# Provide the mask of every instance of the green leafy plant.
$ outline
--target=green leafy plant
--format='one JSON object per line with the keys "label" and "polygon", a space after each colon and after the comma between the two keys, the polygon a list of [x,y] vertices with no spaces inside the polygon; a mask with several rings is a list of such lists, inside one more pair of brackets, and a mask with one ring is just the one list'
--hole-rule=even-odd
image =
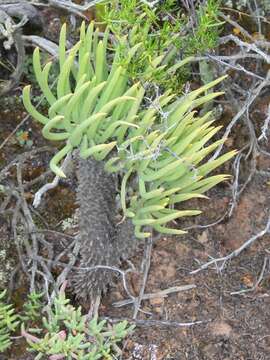
{"label": "green leafy plant", "polygon": [[197,11],[197,25],[194,31],[194,35],[187,38],[185,42],[186,52],[187,55],[194,55],[194,53],[203,53],[208,50],[216,47],[219,35],[221,30],[224,23],[218,20],[220,1],[214,0],[207,0],[204,6],[200,6]]}
{"label": "green leafy plant", "polygon": [[[24,61],[23,66],[23,72],[25,79],[26,82],[30,82],[32,85],[33,90],[32,99],[33,102],[36,106],[37,104],[41,107],[43,107],[47,105],[46,98],[45,100],[43,94],[40,93],[39,89],[39,85],[36,78],[35,73],[33,69],[33,59],[31,54],[27,54]],[[51,86],[51,90],[54,95],[56,94],[56,89],[54,80],[58,73],[58,64],[54,62],[51,67],[50,72],[48,79],[48,81],[52,84]],[[41,62],[47,63],[46,62],[50,61],[51,56],[45,53],[41,53]]]}
{"label": "green leafy plant", "polygon": [[46,307],[46,314],[42,319],[44,305],[41,300],[43,294],[34,292],[29,294],[21,312],[16,313],[13,305],[5,302],[6,291],[0,292],[0,351],[1,353],[10,348],[13,343],[12,335],[21,325],[21,332],[23,336],[29,344],[29,351],[37,353],[35,359],[48,358],[44,355],[50,355],[50,360],[69,359],[87,360],[106,359],[114,359],[113,355],[120,352],[118,345],[125,337],[131,333],[134,327],[129,325],[127,321],[120,322],[111,326],[104,320],[99,322],[96,317],[91,319],[87,315],[83,315],[80,307],[75,308],[65,296],[65,288],[66,284],[63,284],[52,305]]}
{"label": "green leafy plant", "polygon": [[34,293],[30,293],[28,296],[27,302],[23,304],[23,309],[21,313],[17,312],[12,304],[7,304],[5,300],[6,290],[5,290],[0,293],[0,352],[3,352],[12,346],[12,335],[18,328],[22,321],[29,326],[30,321],[39,321],[40,316],[40,312],[43,306],[40,300],[43,294]]}
{"label": "green leafy plant", "polygon": [[114,359],[113,355],[119,351],[117,344],[125,337],[132,332],[134,326],[129,326],[126,321],[121,322],[110,327],[107,324],[105,320],[99,322],[97,318],[89,319],[87,315],[82,315],[81,308],[74,308],[65,296],[64,285],[61,289],[52,306],[48,308],[47,314],[43,319],[43,326],[38,336],[32,334],[31,329],[27,331],[22,326],[22,334],[28,342],[30,351],[37,353],[36,360],[42,359],[45,355],[49,355],[51,360],[70,359],[86,360],[107,359]]}
{"label": "green leafy plant", "polygon": [[31,321],[33,322],[39,320],[41,312],[43,305],[41,300],[43,296],[43,293],[32,292],[28,294],[27,301],[24,303],[23,308],[22,314],[20,315],[20,319],[23,321],[27,322]]}
{"label": "green leafy plant", "polygon": [[[60,161],[74,149],[78,148],[83,159],[93,156],[97,161],[106,160],[105,170],[122,174],[121,195],[121,204],[124,216],[131,218],[135,228],[135,233],[138,238],[148,237],[151,233],[142,231],[142,227],[149,226],[162,233],[173,234],[183,234],[182,230],[169,228],[165,225],[170,221],[186,216],[199,215],[199,210],[174,210],[176,204],[195,197],[203,197],[203,193],[228,177],[224,175],[207,176],[210,172],[236,154],[234,150],[212,161],[201,162],[224,141],[219,140],[209,144],[209,140],[217,133],[220,127],[214,127],[210,111],[200,118],[195,109],[221,95],[221,92],[206,92],[225,78],[217,79],[182,97],[178,98],[169,90],[159,97],[146,108],[143,102],[145,90],[139,83],[129,85],[127,71],[128,63],[142,44],[139,43],[127,51],[126,67],[118,64],[120,47],[117,47],[111,67],[107,62],[108,29],[105,33],[103,40],[98,41],[98,33],[92,22],[86,30],[84,22],[81,27],[80,40],[71,50],[66,51],[66,25],[62,27],[59,43],[59,57],[60,71],[57,84],[57,97],[53,95],[49,87],[48,78],[51,63],[47,63],[42,70],[40,62],[39,48],[35,49],[33,57],[34,70],[39,84],[49,104],[48,115],[46,116],[37,111],[31,102],[29,85],[23,89],[23,99],[25,107],[32,116],[43,125],[42,135],[49,140],[64,140],[67,144],[50,160],[50,167],[58,176],[65,176],[59,165]],[[152,67],[158,69],[163,57],[161,56],[153,60]],[[132,192],[127,191],[131,183],[136,185]],[[174,67],[182,66],[184,60]]]}
{"label": "green leafy plant", "polygon": [[[184,58],[205,52],[215,48],[222,24],[218,19],[219,9],[219,0],[208,0],[197,6],[193,16],[197,17],[191,21],[191,16],[184,11],[184,6],[181,7],[177,1],[171,0],[158,3],[153,9],[138,0],[119,0],[99,4],[98,18],[105,23],[116,38],[120,39],[126,36],[131,46],[142,41],[142,46],[130,62],[129,69],[129,76],[135,79],[145,80],[145,69],[158,56],[166,54],[162,61],[163,65],[173,65],[180,56]],[[190,69],[186,66],[179,71],[168,74],[165,67],[146,75],[149,80],[149,78],[164,89],[172,89],[176,92],[180,92],[185,82],[189,77]],[[125,54],[123,53],[122,59],[125,59]]]}
{"label": "green leafy plant", "polygon": [[5,290],[0,293],[0,352],[4,351],[10,347],[12,343],[11,337],[11,333],[15,331],[19,324],[19,318],[17,314],[16,315],[15,310],[12,304],[6,304],[4,300],[6,294],[6,290]]}

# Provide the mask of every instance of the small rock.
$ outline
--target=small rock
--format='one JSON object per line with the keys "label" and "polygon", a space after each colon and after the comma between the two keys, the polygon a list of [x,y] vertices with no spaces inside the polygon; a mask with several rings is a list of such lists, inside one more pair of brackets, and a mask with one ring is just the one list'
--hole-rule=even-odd
{"label": "small rock", "polygon": [[152,307],[154,307],[156,312],[159,313],[163,312],[162,311],[162,306],[164,302],[164,298],[157,298],[159,297],[151,299],[149,301]]}
{"label": "small rock", "polygon": [[197,241],[201,244],[205,244],[209,241],[208,236],[208,231],[206,231],[208,230],[204,231],[197,237]]}
{"label": "small rock", "polygon": [[248,274],[248,273],[246,274],[241,277],[241,281],[244,285],[244,286],[248,288],[252,288],[254,285],[254,279],[252,275],[253,274]]}
{"label": "small rock", "polygon": [[176,255],[181,256],[187,255],[190,251],[190,248],[186,245],[181,242],[177,242],[175,246],[175,249]]}
{"label": "small rock", "polygon": [[229,338],[232,332],[232,328],[229,324],[224,321],[216,321],[210,325],[210,331],[212,335],[216,337],[220,336],[224,337]]}

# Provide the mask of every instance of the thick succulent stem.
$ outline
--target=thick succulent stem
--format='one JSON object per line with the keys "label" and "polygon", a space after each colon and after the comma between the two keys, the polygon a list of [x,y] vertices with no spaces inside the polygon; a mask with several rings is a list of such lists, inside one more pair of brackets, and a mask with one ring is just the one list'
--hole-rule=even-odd
{"label": "thick succulent stem", "polygon": [[112,281],[113,271],[101,269],[91,270],[86,270],[98,265],[113,266],[119,266],[121,259],[126,259],[134,251],[136,244],[136,240],[134,236],[134,227],[130,221],[125,221],[117,225],[116,180],[113,175],[105,172],[103,162],[99,162],[90,157],[87,160],[79,159],[78,177],[79,183],[77,194],[77,199],[79,206],[79,223],[80,233],[78,239],[81,243],[80,262],[80,268],[74,275],[74,285],[77,295],[85,299],[95,297],[106,291],[107,287]]}

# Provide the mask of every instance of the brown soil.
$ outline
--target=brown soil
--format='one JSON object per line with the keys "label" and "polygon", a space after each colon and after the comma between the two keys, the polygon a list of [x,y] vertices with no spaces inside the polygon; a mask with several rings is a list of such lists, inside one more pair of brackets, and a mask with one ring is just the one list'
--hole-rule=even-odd
{"label": "brown soil", "polygon": [[[144,326],[139,326],[132,337],[127,343],[124,359],[171,359],[226,360],[233,359],[246,360],[269,359],[270,343],[270,268],[269,259],[270,235],[266,235],[238,257],[228,262],[221,273],[214,267],[190,276],[190,271],[212,258],[217,258],[240,246],[245,241],[264,228],[267,220],[266,213],[270,202],[267,186],[263,179],[256,177],[243,195],[230,220],[204,230],[194,230],[182,238],[162,239],[155,244],[152,254],[151,267],[146,289],[146,293],[156,292],[176,285],[195,284],[195,289],[169,295],[166,299],[158,298],[148,301],[143,301],[141,309],[151,315],[140,313],[139,318],[145,320]],[[223,190],[219,189],[211,198],[211,204],[204,204],[205,212],[198,223],[211,223],[218,215],[222,214],[228,202]],[[131,305],[117,309],[107,305],[119,299],[124,292],[120,285],[109,294],[105,301],[106,305],[105,313],[111,317],[133,317]],[[252,291],[234,295],[230,293],[253,288],[262,270],[263,262],[268,260],[262,282]],[[168,326],[154,326],[146,322],[150,319],[171,322]],[[205,323],[188,327],[179,327],[176,323],[192,322],[203,321]],[[133,262],[139,261],[140,255]]]}

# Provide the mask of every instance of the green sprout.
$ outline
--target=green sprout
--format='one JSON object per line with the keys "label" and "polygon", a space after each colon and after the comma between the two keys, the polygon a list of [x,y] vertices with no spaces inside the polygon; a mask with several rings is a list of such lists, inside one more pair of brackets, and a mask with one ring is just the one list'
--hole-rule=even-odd
{"label": "green sprout", "polygon": [[19,324],[19,317],[15,312],[15,310],[12,304],[6,304],[4,300],[4,299],[6,295],[6,290],[5,290],[0,293],[0,352],[4,351],[10,347],[12,343],[11,338],[11,334],[15,331]]}

